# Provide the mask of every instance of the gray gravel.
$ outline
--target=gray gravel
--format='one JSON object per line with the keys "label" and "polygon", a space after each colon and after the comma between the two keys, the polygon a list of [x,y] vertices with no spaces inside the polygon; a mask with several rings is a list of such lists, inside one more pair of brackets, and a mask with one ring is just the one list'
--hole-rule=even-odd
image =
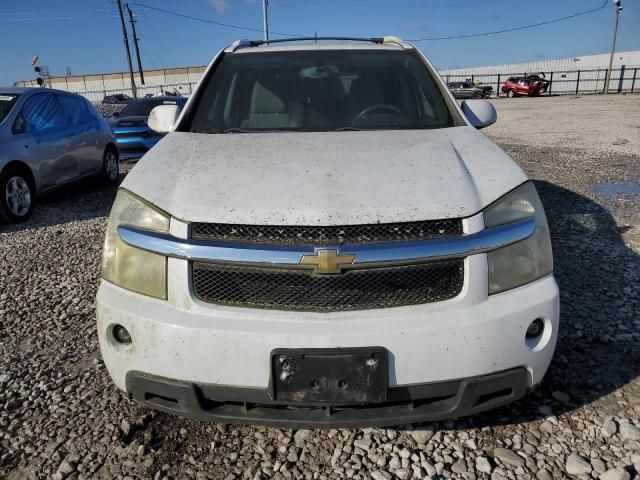
{"label": "gray gravel", "polygon": [[[94,299],[98,283],[100,256],[106,217],[115,190],[88,183],[41,200],[28,224],[0,226],[0,479],[55,478],[180,479],[343,478],[388,480],[418,478],[512,479],[599,478],[606,480],[640,479],[640,257],[640,195],[599,196],[593,186],[600,182],[637,182],[640,177],[640,96],[628,96],[594,97],[497,101],[500,123],[487,129],[535,179],[550,219],[556,259],[556,272],[562,291],[562,325],[557,353],[543,385],[524,399],[508,407],[474,417],[419,426],[388,429],[297,431],[200,423],[156,413],[132,403],[111,384],[99,354],[94,322]],[[578,123],[595,110],[618,125],[631,142],[615,146],[609,127],[581,130]],[[529,136],[542,122],[543,128],[564,141],[539,141],[539,135]],[[569,108],[553,102],[571,102]]]}

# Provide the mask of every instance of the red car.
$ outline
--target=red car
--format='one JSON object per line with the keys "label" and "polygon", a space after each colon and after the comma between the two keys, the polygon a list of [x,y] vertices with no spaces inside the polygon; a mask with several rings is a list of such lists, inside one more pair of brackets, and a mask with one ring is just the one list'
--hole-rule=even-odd
{"label": "red car", "polygon": [[528,75],[530,76],[518,77],[509,77],[505,82],[501,88],[502,92],[507,94],[506,95],[510,98],[521,95],[532,96],[536,96],[545,93],[549,87],[549,82],[539,75]]}

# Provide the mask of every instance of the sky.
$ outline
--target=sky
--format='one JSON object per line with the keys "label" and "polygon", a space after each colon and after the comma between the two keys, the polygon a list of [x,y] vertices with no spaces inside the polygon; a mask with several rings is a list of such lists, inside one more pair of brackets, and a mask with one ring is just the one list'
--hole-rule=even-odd
{"label": "sky", "polygon": [[[269,17],[273,39],[283,34],[359,36],[395,35],[405,39],[433,38],[489,32],[544,22],[602,6],[606,0],[538,0],[534,1],[492,0],[270,0]],[[48,65],[52,75],[65,75],[67,68],[75,75],[127,70],[126,58],[115,0],[0,0],[0,43],[3,47],[3,60],[0,64],[0,85],[12,85],[15,81],[36,78],[30,63],[33,56],[39,56],[41,65]],[[136,18],[144,69],[206,65],[219,49],[239,38],[262,39],[262,0],[122,0],[129,3]],[[513,63],[610,52],[615,10],[611,0],[603,8],[589,14],[526,30],[474,38],[420,41],[416,43],[438,68],[446,68]],[[622,0],[623,10],[620,18],[617,51],[640,49],[640,0]],[[148,7],[170,11],[215,22],[244,27],[246,30],[197,21],[165,13]]]}

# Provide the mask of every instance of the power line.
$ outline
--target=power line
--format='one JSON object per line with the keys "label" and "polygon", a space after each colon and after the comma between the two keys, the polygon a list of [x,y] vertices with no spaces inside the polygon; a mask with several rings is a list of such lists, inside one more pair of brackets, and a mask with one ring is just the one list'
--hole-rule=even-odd
{"label": "power line", "polygon": [[533,28],[558,22],[574,18],[592,13],[604,9],[609,2],[609,0],[604,0],[602,4],[596,8],[580,12],[570,15],[542,22],[534,24],[495,31],[471,34],[446,36],[440,37],[432,37],[417,39],[413,39],[407,40],[412,42],[445,40],[469,38],[493,35],[517,31]]}
{"label": "power line", "polygon": [[[143,4],[135,2],[130,4],[157,11],[167,14],[205,23],[207,23],[225,27],[243,30],[263,33],[263,29],[242,26],[219,22],[207,19],[192,16],[185,14]],[[300,34],[287,33],[271,31],[269,32],[277,35],[294,37],[301,36]]]}
{"label": "power line", "polygon": [[160,46],[164,52],[171,65],[177,65],[177,64],[165,46],[161,38],[157,33],[151,22],[148,22],[144,25],[148,26]]}
{"label": "power line", "polygon": [[344,0],[313,0],[308,2],[286,3],[272,4],[271,6],[275,8],[303,8],[307,7],[329,5],[333,7],[378,9],[379,8],[398,9],[402,8],[411,9],[426,9],[447,8],[459,6],[468,6],[472,5],[476,7],[482,6],[490,4],[503,3],[508,0],[490,0],[480,3],[476,0],[472,0],[466,1],[462,0],[454,1],[447,0],[442,3],[433,4],[421,2],[418,4],[407,4],[395,3],[391,4],[387,2],[379,3],[355,1],[351,2]]}

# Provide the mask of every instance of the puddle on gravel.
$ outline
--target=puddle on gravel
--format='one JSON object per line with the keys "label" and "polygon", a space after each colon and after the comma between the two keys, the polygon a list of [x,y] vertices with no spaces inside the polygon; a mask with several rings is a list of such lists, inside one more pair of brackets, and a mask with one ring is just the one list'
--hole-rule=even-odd
{"label": "puddle on gravel", "polygon": [[599,182],[593,185],[592,190],[595,193],[601,196],[612,200],[632,197],[636,195],[640,195],[640,182],[604,182]]}

